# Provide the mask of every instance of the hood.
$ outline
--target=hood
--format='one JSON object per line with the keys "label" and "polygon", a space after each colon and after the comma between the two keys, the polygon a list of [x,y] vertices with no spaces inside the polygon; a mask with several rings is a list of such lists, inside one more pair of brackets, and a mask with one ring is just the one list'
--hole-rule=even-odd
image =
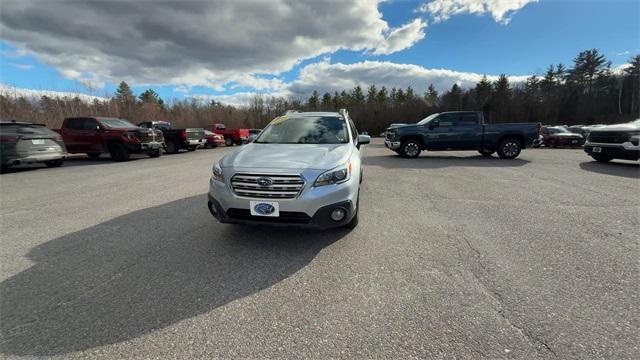
{"label": "hood", "polygon": [[292,170],[299,170],[310,169],[325,170],[333,168],[345,162],[349,159],[352,150],[350,144],[262,144],[250,143],[233,152],[226,155],[220,161],[221,168],[232,167],[237,169],[241,168],[246,169],[252,168]]}
{"label": "hood", "polygon": [[595,128],[591,129],[591,133],[603,131],[640,131],[640,122],[638,121],[628,123],[611,125],[609,125]]}

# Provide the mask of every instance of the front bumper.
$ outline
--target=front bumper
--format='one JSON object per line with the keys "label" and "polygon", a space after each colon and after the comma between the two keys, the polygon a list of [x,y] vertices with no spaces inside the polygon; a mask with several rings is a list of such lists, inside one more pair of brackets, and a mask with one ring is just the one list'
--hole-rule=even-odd
{"label": "front bumper", "polygon": [[190,140],[186,140],[183,142],[185,146],[197,146],[204,145],[206,141],[204,140],[206,139],[192,139]]}
{"label": "front bumper", "polygon": [[30,154],[17,154],[17,156],[12,156],[2,160],[2,165],[7,165],[12,166],[24,164],[30,164],[49,161],[62,160],[66,159],[66,154],[59,152],[61,153]]}
{"label": "front bumper", "polygon": [[135,153],[141,153],[150,152],[163,148],[163,144],[162,142],[152,141],[153,142],[135,143],[131,143],[125,144],[125,145],[130,152]]}
{"label": "front bumper", "polygon": [[[640,145],[635,145],[629,141],[621,144],[601,143],[589,142],[587,141],[584,146],[584,151],[590,155],[594,154],[598,154],[611,157],[615,159],[634,160],[640,160]],[[595,148],[599,148],[602,150],[597,153],[592,150]]]}
{"label": "front bumper", "polygon": [[[318,209],[313,216],[308,216],[307,214],[299,212],[289,212],[281,211],[279,217],[268,217],[252,216],[249,209],[244,209],[230,208],[225,210],[217,200],[209,194],[208,197],[208,207],[211,214],[222,223],[238,224],[242,223],[260,225],[265,224],[279,226],[291,226],[310,227],[322,230],[344,226],[350,222],[354,215],[356,210],[350,200],[324,206]],[[330,213],[337,208],[341,208],[346,210],[346,216],[342,221],[336,222],[330,218]]]}
{"label": "front bumper", "polygon": [[401,144],[401,142],[399,141],[395,141],[385,140],[385,145],[388,149],[395,150],[399,149]]}
{"label": "front bumper", "polygon": [[[213,215],[222,223],[247,223],[285,225],[309,226],[315,228],[324,229],[346,225],[352,219],[355,214],[359,188],[359,177],[353,175],[350,180],[340,184],[315,187],[308,183],[304,185],[303,189],[297,197],[284,199],[271,199],[252,198],[236,195],[232,190],[230,185],[210,178],[209,195],[209,208]],[[250,201],[278,201],[280,213],[279,218],[255,216],[250,216]],[[336,222],[330,219],[329,213],[336,207],[343,207],[346,211],[346,216],[342,221]]]}

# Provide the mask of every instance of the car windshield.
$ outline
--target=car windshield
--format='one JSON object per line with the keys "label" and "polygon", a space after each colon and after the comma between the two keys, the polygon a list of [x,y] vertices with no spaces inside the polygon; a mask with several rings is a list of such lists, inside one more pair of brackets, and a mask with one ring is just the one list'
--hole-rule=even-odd
{"label": "car windshield", "polygon": [[284,116],[275,119],[264,129],[254,143],[301,144],[335,144],[346,143],[349,141],[346,123],[342,118],[335,116]]}
{"label": "car windshield", "polygon": [[136,126],[132,124],[132,123],[128,121],[123,119],[107,118],[100,118],[100,123],[104,126],[108,128],[114,129],[129,128],[135,128]]}
{"label": "car windshield", "polygon": [[440,114],[438,113],[434,113],[425,118],[421,120],[416,124],[420,125],[424,125],[430,121],[432,120]]}
{"label": "car windshield", "polygon": [[548,130],[549,132],[554,134],[561,133],[569,133],[569,132],[566,128],[556,127],[550,127],[552,128],[548,128]]}

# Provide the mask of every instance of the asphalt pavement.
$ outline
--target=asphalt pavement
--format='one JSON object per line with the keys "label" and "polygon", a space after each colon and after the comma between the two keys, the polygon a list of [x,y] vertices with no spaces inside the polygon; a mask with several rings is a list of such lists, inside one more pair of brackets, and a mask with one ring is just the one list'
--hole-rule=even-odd
{"label": "asphalt pavement", "polygon": [[144,157],[125,163],[74,158],[60,168],[22,168],[0,175],[1,244],[0,249],[0,353],[4,357],[22,356],[76,358],[400,358],[470,359],[487,358],[546,359],[636,358],[640,352],[640,268],[640,170],[637,162],[595,163],[580,149],[526,149],[517,160],[486,159],[474,152],[423,153],[419,159],[403,159],[385,149],[378,138],[366,150],[359,226],[354,230],[325,231],[218,224],[207,211],[206,195],[212,162],[231,150],[225,147],[148,159]]}

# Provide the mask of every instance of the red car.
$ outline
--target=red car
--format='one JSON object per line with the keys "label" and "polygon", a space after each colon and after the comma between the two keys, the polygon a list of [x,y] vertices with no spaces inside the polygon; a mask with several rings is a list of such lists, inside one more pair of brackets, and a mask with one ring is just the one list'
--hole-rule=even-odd
{"label": "red car", "polygon": [[226,146],[240,145],[248,142],[249,134],[249,129],[229,129],[223,124],[214,124],[210,129],[211,131],[224,137]]}
{"label": "red car", "polygon": [[102,117],[78,117],[64,119],[62,128],[57,131],[61,134],[67,149],[68,153],[84,153],[93,158],[97,158],[103,153],[109,153],[112,159],[116,161],[128,161],[131,153],[146,154],[151,157],[159,157],[164,143],[164,139],[161,131],[137,127],[128,121],[123,119]]}
{"label": "red car", "polygon": [[225,145],[225,141],[224,136],[214,133],[208,130],[204,130],[204,136],[206,141],[204,145],[204,148],[216,148],[214,147]]}
{"label": "red car", "polygon": [[540,133],[543,138],[545,146],[550,147],[559,147],[564,146],[579,147],[583,145],[585,141],[585,139],[582,135],[575,133],[570,132],[569,130],[563,127],[548,127],[546,126],[541,128]]}

